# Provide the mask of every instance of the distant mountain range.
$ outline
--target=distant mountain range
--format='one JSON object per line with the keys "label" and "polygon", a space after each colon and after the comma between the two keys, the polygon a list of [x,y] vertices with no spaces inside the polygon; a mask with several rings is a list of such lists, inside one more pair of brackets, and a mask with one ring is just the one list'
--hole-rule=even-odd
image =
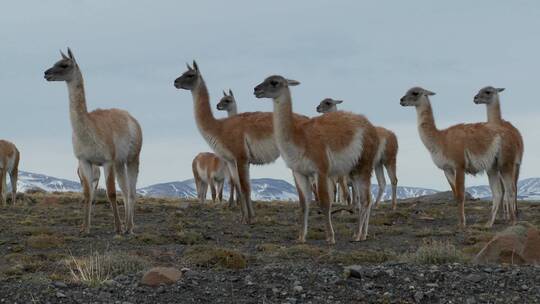
{"label": "distant mountain range", "polygon": [[[63,192],[71,191],[80,193],[81,189],[79,182],[48,176],[48,175],[19,171],[18,190],[24,192],[30,189],[41,189],[50,192],[56,191]],[[252,200],[269,201],[276,200],[293,201],[298,199],[297,193],[295,187],[286,181],[278,179],[263,178],[252,180]],[[193,178],[188,180],[156,184],[141,188],[136,191],[142,196],[162,197],[196,198],[196,192]],[[520,199],[527,200],[540,200],[540,178],[529,178],[520,181],[518,184],[518,195]],[[416,197],[433,194],[440,191],[432,189],[402,186],[399,186],[397,192],[398,199],[403,199]],[[482,198],[487,199],[491,197],[491,192],[489,186],[475,186],[465,189],[475,198]],[[384,201],[391,199],[391,188],[387,185],[383,197]],[[371,188],[372,195],[375,196],[378,188],[375,184]],[[228,197],[228,185],[225,186],[224,196]]]}

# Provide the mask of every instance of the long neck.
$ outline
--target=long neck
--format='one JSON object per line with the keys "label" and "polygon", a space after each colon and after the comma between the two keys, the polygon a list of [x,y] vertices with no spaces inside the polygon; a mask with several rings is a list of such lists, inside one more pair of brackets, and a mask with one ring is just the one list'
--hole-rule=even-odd
{"label": "long neck", "polygon": [[227,111],[228,115],[228,117],[231,117],[237,115],[237,105],[234,103],[232,103],[229,107]]}
{"label": "long neck", "polygon": [[84,84],[83,78],[80,70],[77,70],[75,77],[71,80],[67,82],[69,97],[70,118],[73,130],[76,134],[85,129],[84,125],[85,126],[88,120],[88,114],[85,95]]}
{"label": "long neck", "polygon": [[335,112],[338,111],[337,107],[338,106],[334,105],[328,109],[327,112],[327,113],[331,112]]}
{"label": "long neck", "polygon": [[439,136],[440,132],[436,127],[430,102],[428,100],[416,107],[417,113],[417,117],[418,129],[422,140],[425,145],[430,151],[439,146],[440,144]]}
{"label": "long neck", "polygon": [[198,86],[192,90],[192,93],[194,104],[195,117],[197,125],[201,132],[206,133],[211,132],[218,127],[218,122],[215,118],[212,112],[209,100],[209,94],[206,85],[204,81],[201,76]]}
{"label": "long neck", "polygon": [[273,106],[273,124],[276,140],[281,143],[286,143],[291,142],[294,135],[294,126],[292,104],[290,92],[288,89],[284,94],[279,97],[274,99]]}
{"label": "long neck", "polygon": [[496,100],[486,105],[487,109],[487,121],[491,123],[500,123],[502,120],[500,105],[498,98]]}

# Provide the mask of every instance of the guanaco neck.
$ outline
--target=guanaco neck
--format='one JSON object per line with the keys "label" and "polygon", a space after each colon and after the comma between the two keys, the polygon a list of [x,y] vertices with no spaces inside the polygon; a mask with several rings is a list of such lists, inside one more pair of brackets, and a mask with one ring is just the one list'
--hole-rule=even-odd
{"label": "guanaco neck", "polygon": [[288,89],[286,92],[273,100],[273,124],[275,136],[278,143],[288,144],[292,143],[295,132],[294,131],[294,125],[292,104],[290,92]]}
{"label": "guanaco neck", "polygon": [[219,128],[219,122],[214,116],[210,105],[209,98],[209,94],[205,83],[202,77],[200,77],[199,84],[192,90],[192,94],[194,103],[194,112],[197,125],[200,131],[204,134],[214,134]]}
{"label": "guanaco neck", "polygon": [[497,97],[494,101],[488,104],[486,104],[487,112],[487,121],[490,123],[500,123],[502,120],[499,98]]}
{"label": "guanaco neck", "polygon": [[228,108],[227,113],[228,113],[228,117],[231,117],[237,115],[237,107],[236,103],[231,103]]}
{"label": "guanaco neck", "polygon": [[436,151],[441,146],[440,137],[440,132],[437,128],[435,122],[431,105],[429,101],[424,102],[416,107],[417,112],[417,116],[418,128],[420,136],[425,146],[432,152]]}
{"label": "guanaco neck", "polygon": [[329,108],[326,112],[327,113],[331,112],[335,112],[338,111],[337,107],[338,106],[334,105],[333,106]]}
{"label": "guanaco neck", "polygon": [[84,87],[84,82],[81,71],[78,68],[75,73],[75,77],[71,80],[67,82],[69,97],[70,120],[72,125],[73,131],[78,137],[83,137],[88,129],[88,125],[89,121]]}

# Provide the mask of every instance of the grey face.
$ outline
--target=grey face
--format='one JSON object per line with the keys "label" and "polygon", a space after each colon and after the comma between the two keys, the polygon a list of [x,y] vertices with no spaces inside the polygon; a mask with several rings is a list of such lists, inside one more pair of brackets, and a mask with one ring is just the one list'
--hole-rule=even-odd
{"label": "grey face", "polygon": [[474,99],[474,103],[477,104],[490,104],[495,101],[498,97],[498,93],[504,91],[504,88],[495,88],[491,86],[488,86],[483,88],[475,95]]}
{"label": "grey face", "polygon": [[188,70],[185,72],[179,77],[174,81],[174,86],[178,89],[192,90],[198,85],[200,78],[200,74],[199,69],[197,64],[194,60],[193,63],[193,67],[189,66],[190,65],[186,63]]}
{"label": "grey face", "polygon": [[317,107],[316,109],[318,113],[326,113],[334,111],[338,110],[337,109],[336,105],[339,104],[340,104],[344,101],[340,100],[335,100],[331,98],[324,98]]}
{"label": "grey face", "polygon": [[48,81],[69,81],[73,79],[75,72],[77,68],[77,64],[73,55],[73,54],[68,47],[68,56],[61,52],[62,58],[54,64],[51,68],[47,69],[44,73],[44,78]]}
{"label": "grey face", "polygon": [[227,111],[228,111],[236,104],[234,96],[231,90],[229,90],[229,96],[224,90],[223,93],[224,95],[216,106],[218,110]]}
{"label": "grey face", "polygon": [[261,83],[254,88],[254,95],[258,98],[276,98],[280,96],[283,92],[286,89],[290,86],[295,86],[300,84],[300,82],[293,80],[287,79],[283,77],[278,75],[274,75],[267,78]]}
{"label": "grey face", "polygon": [[414,87],[410,89],[409,89],[405,95],[400,99],[400,105],[403,106],[418,106],[425,97],[426,100],[428,96],[432,96],[436,94],[435,93],[420,87]]}

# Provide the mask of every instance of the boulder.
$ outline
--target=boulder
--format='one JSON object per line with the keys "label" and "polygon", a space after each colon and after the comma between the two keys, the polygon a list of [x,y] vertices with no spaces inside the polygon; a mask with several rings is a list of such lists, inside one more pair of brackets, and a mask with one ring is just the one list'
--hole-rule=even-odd
{"label": "boulder", "polygon": [[176,282],[182,278],[183,273],[179,270],[175,268],[171,267],[154,267],[146,272],[142,277],[141,284],[154,287],[163,284],[172,284]]}
{"label": "boulder", "polygon": [[526,264],[533,265],[540,264],[540,231],[535,227],[527,223],[520,223],[516,225],[508,228],[494,236],[477,255],[473,260],[474,263],[483,264],[498,264],[502,263],[515,264]]}

